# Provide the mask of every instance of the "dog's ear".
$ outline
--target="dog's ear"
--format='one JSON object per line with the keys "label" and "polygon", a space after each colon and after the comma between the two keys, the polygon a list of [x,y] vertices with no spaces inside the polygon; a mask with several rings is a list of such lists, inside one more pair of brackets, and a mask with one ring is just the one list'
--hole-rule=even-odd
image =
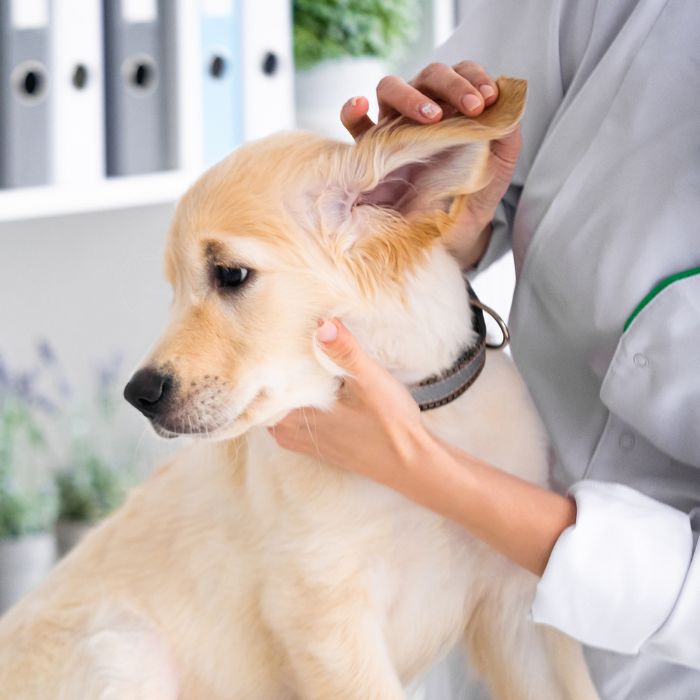
{"label": "dog's ear", "polygon": [[391,210],[405,217],[434,210],[449,211],[456,198],[482,189],[492,179],[487,166],[490,141],[503,137],[517,126],[524,109],[527,83],[523,80],[502,77],[497,80],[499,95],[497,102],[475,118],[460,116],[450,117],[434,125],[419,125],[402,118],[379,124],[366,132],[357,143],[355,150],[358,195],[354,205],[371,205]]}

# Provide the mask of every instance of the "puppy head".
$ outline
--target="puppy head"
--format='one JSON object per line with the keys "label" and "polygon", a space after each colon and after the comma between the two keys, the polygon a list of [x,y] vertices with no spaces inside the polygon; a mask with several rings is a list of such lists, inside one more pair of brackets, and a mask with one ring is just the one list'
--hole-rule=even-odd
{"label": "puppy head", "polygon": [[204,174],[183,197],[177,208],[166,247],[166,273],[174,292],[170,325],[145,362],[126,387],[124,396],[148,417],[160,435],[188,434],[222,439],[241,434],[252,425],[273,423],[292,408],[308,405],[328,407],[333,401],[340,371],[320,352],[313,340],[318,318],[331,315],[364,318],[384,302],[403,306],[412,274],[422,268],[468,197],[489,183],[489,141],[503,136],[516,126],[524,107],[525,81],[501,78],[499,101],[478,118],[453,117],[433,126],[420,126],[401,119],[383,123],[367,132],[356,145],[341,144],[308,134],[286,133],[243,146]]}

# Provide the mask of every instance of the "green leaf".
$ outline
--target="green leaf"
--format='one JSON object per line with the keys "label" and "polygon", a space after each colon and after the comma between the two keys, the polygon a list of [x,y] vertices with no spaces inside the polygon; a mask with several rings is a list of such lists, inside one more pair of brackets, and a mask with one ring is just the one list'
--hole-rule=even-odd
{"label": "green leaf", "polygon": [[123,500],[127,490],[127,478],[123,473],[111,467],[94,454],[87,454],[83,460],[69,469],[64,470],[57,475],[56,482],[58,488],[60,505],[59,513],[61,518],[68,520],[94,522],[103,518],[119,506]]}
{"label": "green leaf", "polygon": [[57,511],[57,500],[55,491],[48,487],[42,490],[11,491],[5,488],[0,488],[0,538],[15,537],[42,532],[51,529],[55,523]]}
{"label": "green leaf", "polygon": [[393,58],[416,37],[420,16],[418,0],[293,0],[295,62],[298,68],[309,68],[324,60],[348,56],[365,57]]}

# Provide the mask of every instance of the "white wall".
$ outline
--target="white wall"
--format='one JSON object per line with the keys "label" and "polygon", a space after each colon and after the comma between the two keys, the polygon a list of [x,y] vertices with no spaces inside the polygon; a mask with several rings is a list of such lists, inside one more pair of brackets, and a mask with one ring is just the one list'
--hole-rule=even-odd
{"label": "white wall", "polygon": [[[157,337],[167,318],[170,294],[162,273],[162,254],[164,239],[173,210],[172,204],[0,224],[0,352],[12,366],[22,368],[32,363],[36,339],[46,338],[51,342],[71,381],[80,393],[86,393],[95,380],[94,366],[117,352],[125,354],[120,384],[125,383],[133,368]],[[139,444],[139,450],[160,452],[161,448],[136,412],[124,402],[120,418]]]}

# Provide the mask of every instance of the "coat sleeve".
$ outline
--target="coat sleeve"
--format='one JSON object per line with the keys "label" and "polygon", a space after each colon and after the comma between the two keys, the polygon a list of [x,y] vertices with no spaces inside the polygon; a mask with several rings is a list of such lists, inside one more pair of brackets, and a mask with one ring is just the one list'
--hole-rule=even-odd
{"label": "coat sleeve", "polygon": [[[698,546],[700,507],[689,497],[689,513],[672,507],[628,487],[613,483],[582,481],[570,488],[578,507],[576,523],[560,535],[539,585],[532,609],[533,620],[556,627],[586,644],[623,653],[647,653],[700,670],[700,550]],[[640,304],[627,323],[602,384],[600,397],[613,416],[652,445],[660,461],[657,480],[669,479],[662,464],[681,464],[689,478],[700,480],[700,356],[696,351],[700,338],[700,267],[662,281]],[[601,459],[622,459],[620,452],[604,453]]]}
{"label": "coat sleeve", "polygon": [[689,515],[650,498],[624,485],[587,481],[573,485],[570,491],[577,503],[577,520],[557,541],[544,574],[539,583],[531,614],[534,621],[555,627],[588,645],[626,654],[651,653],[673,662],[700,669],[700,555]]}

